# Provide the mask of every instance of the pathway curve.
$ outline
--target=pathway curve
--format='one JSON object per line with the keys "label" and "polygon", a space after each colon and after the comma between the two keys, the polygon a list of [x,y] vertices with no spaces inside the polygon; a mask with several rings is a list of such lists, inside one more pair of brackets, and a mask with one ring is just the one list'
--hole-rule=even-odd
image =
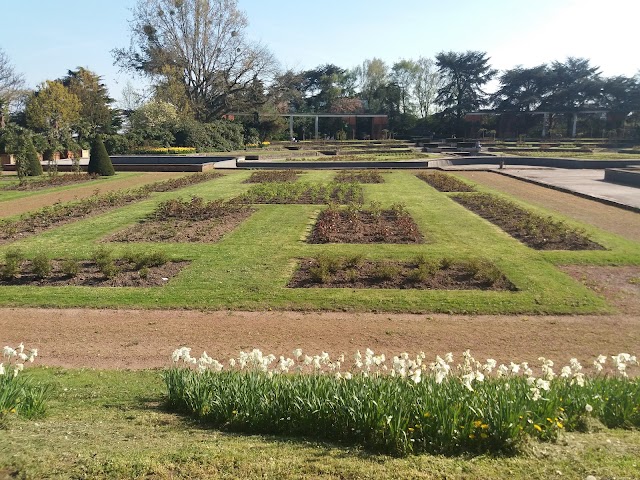
{"label": "pathway curve", "polygon": [[111,179],[107,182],[100,182],[98,186],[90,182],[76,188],[56,192],[44,193],[38,193],[30,196],[4,202],[0,202],[0,218],[16,215],[35,210],[52,205],[57,202],[63,203],[90,197],[96,195],[96,191],[101,194],[113,191],[138,187],[146,184],[186,175],[184,172],[146,172],[133,177],[128,177],[122,180],[116,179]]}

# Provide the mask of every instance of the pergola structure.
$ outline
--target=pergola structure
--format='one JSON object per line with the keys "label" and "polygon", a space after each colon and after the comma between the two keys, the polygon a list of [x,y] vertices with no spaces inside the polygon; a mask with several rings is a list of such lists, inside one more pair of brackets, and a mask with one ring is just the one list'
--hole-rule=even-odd
{"label": "pergola structure", "polygon": [[[371,138],[375,139],[380,137],[382,132],[388,125],[388,115],[376,114],[340,114],[318,113],[297,113],[277,114],[265,113],[264,115],[272,116],[274,115],[289,118],[289,128],[290,138],[294,138],[293,125],[294,117],[315,118],[315,132],[314,139],[319,140],[319,118],[344,118],[351,128],[355,137],[356,122],[358,118],[372,118]],[[231,120],[236,116],[255,116],[257,113],[235,113],[225,116]]]}

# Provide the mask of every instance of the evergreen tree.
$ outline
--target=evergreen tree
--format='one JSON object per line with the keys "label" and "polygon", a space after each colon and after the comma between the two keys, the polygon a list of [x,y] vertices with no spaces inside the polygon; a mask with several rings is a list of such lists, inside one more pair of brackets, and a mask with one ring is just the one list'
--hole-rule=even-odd
{"label": "evergreen tree", "polygon": [[100,135],[97,135],[94,139],[91,146],[90,157],[88,168],[88,174],[97,174],[103,176],[111,176],[115,174],[113,166]]}

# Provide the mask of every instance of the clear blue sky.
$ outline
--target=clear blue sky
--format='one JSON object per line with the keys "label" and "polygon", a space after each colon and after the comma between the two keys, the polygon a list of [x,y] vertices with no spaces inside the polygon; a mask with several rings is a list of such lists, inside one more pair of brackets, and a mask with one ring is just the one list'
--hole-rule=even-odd
{"label": "clear blue sky", "polygon": [[[431,57],[441,51],[481,50],[489,53],[493,67],[504,69],[520,64],[529,66],[573,56],[591,58],[592,64],[600,66],[604,75],[635,75],[640,69],[637,30],[638,0],[460,0],[453,2],[426,0],[325,0],[321,2],[282,0],[239,0],[239,5],[247,14],[250,24],[248,32],[251,37],[267,45],[285,68],[304,69],[331,62],[345,68],[353,67],[368,58],[378,57],[389,63],[404,58]],[[119,73],[112,60],[111,49],[129,45],[129,21],[135,0],[0,0],[0,46],[10,58],[16,70],[24,75],[29,86],[33,88],[46,79],[60,78],[70,69],[80,66],[87,67],[103,77],[113,97],[118,98],[128,80],[141,84],[127,72]]]}

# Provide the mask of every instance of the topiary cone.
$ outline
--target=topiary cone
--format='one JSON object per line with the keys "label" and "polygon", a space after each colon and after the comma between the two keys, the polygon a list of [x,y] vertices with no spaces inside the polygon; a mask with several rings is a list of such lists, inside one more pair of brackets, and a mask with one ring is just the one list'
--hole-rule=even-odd
{"label": "topiary cone", "polygon": [[30,138],[27,138],[25,147],[26,151],[26,160],[28,167],[28,176],[39,176],[43,174],[43,171],[38,154]]}
{"label": "topiary cone", "polygon": [[107,152],[101,137],[97,135],[92,142],[88,167],[88,174],[97,174],[101,176],[111,176],[115,174],[115,172],[110,158]]}

